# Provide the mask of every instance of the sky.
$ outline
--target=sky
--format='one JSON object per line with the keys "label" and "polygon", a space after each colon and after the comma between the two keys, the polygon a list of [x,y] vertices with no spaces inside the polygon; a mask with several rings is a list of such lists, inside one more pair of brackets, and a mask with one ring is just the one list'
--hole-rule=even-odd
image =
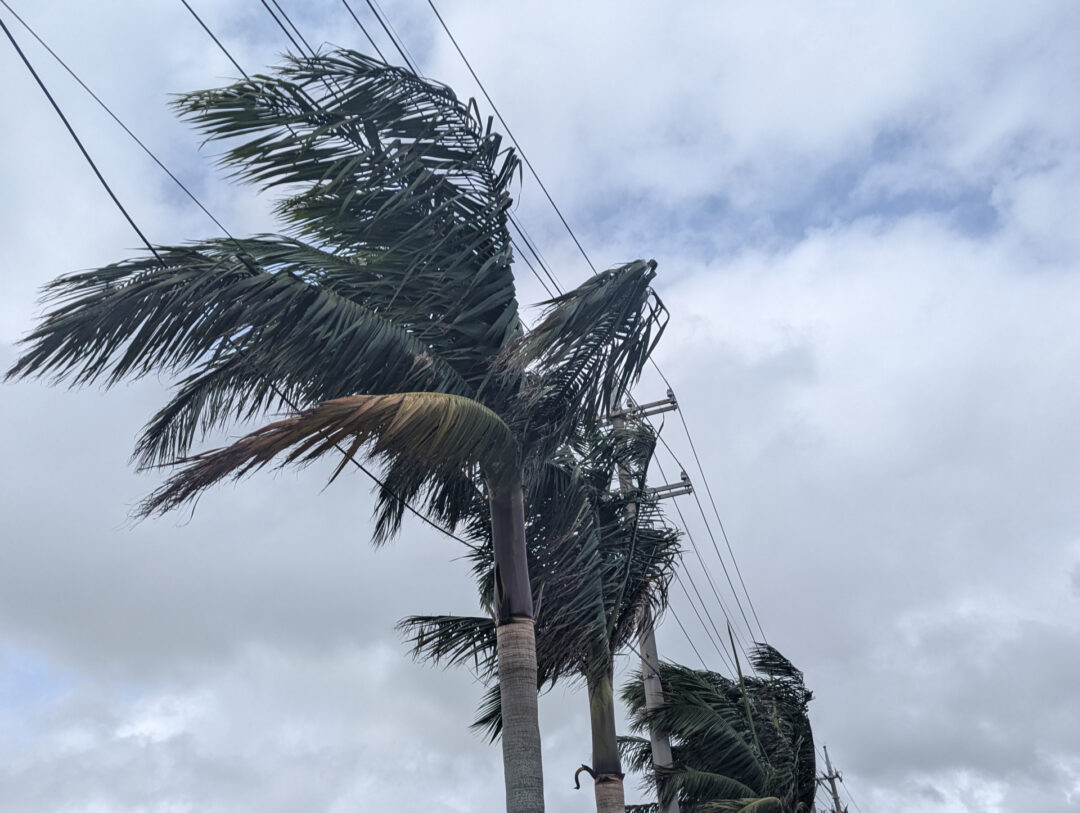
{"label": "sky", "polygon": [[[843,774],[843,800],[860,813],[1080,810],[1080,383],[1080,104],[1080,7],[1070,2],[685,2],[503,3],[442,0],[439,10],[597,267],[653,257],[671,322],[655,356],[682,409],[665,417],[660,464],[669,482],[685,467],[703,504],[682,496],[667,507],[688,526],[684,572],[701,587],[703,612],[723,626],[725,605],[737,632],[750,637],[715,550],[733,572],[721,520],[766,637],[805,672],[815,733]],[[461,546],[414,522],[386,548],[370,546],[371,487],[358,472],[324,488],[330,465],[262,474],[208,492],[193,513],[134,523],[128,512],[161,475],[134,473],[128,459],[141,426],[165,399],[167,380],[153,376],[110,389],[69,390],[30,380],[0,389],[0,808],[22,811],[467,810],[499,809],[503,799],[500,753],[467,729],[484,687],[468,672],[413,662],[393,626],[408,613],[478,612]],[[169,112],[169,94],[226,84],[237,72],[180,3],[8,1],[235,234],[272,231],[271,199],[224,179],[208,146]],[[139,241],[110,202],[8,44],[0,48],[5,125],[1,130],[0,366],[8,368],[41,311],[37,290],[55,276],[133,256]],[[120,197],[155,243],[216,236],[213,225],[0,8],[1,12]],[[572,772],[589,758],[586,699],[581,687],[560,685],[540,699],[548,809],[593,810],[592,793],[573,790]],[[256,0],[191,1],[248,73],[271,67],[290,46]],[[423,72],[468,97],[480,94],[425,2],[400,0],[383,6]],[[563,287],[579,284],[590,272],[531,176],[522,178],[516,210]],[[657,634],[663,658],[724,671],[718,649],[678,586]],[[340,2],[280,0],[309,42],[369,49]],[[667,385],[649,371],[635,391],[640,401],[660,400]],[[545,293],[522,265],[519,300],[537,303]],[[376,35],[366,3],[352,6]]]}

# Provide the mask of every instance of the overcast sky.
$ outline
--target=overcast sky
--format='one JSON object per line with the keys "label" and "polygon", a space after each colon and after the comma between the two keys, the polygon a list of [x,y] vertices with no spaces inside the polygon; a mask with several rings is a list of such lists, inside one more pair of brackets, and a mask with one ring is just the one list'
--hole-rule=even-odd
{"label": "overcast sky", "polygon": [[[704,467],[698,472],[679,418],[668,415],[664,434],[704,498],[708,482],[767,638],[806,672],[814,726],[862,813],[1080,810],[1080,329],[1080,6],[1071,2],[731,3],[442,2],[440,10],[597,266],[650,257],[660,262],[656,287],[673,317],[656,359],[675,389]],[[264,474],[208,493],[194,514],[130,524],[127,511],[158,482],[128,466],[136,433],[165,397],[164,382],[151,378],[111,390],[66,391],[32,381],[0,388],[0,808],[16,811],[493,811],[503,804],[500,753],[466,729],[483,689],[467,672],[412,663],[393,626],[407,613],[478,611],[459,546],[416,524],[387,549],[370,548],[370,484],[356,473],[323,490],[327,468]],[[236,72],[179,2],[9,2],[235,234],[273,230],[268,200],[223,180],[195,135],[170,115],[168,94],[223,84]],[[139,242],[104,194],[10,46],[2,46],[0,365],[7,369],[39,310],[36,291],[54,276],[131,256]],[[217,235],[209,222],[0,9],[141,227],[158,243]],[[592,792],[572,790],[573,769],[590,758],[585,696],[577,687],[558,687],[540,701],[548,806],[555,811],[593,810]],[[270,66],[289,45],[258,0],[191,0],[247,72]],[[425,2],[402,0],[384,6],[423,71],[470,97],[478,92]],[[589,271],[532,180],[525,178],[517,210],[564,288],[581,282]],[[280,0],[310,42],[367,48],[341,3]],[[678,503],[737,629],[749,637],[692,497]],[[678,587],[673,608],[710,669],[724,664]],[[659,630],[661,656],[701,665],[670,613]],[[688,543],[687,566],[718,625],[724,616]],[[663,397],[664,384],[650,374],[636,392],[645,402]],[[535,303],[543,292],[523,267],[519,298]],[[666,452],[658,459],[670,481],[680,468]],[[365,3],[352,5],[376,34]]]}

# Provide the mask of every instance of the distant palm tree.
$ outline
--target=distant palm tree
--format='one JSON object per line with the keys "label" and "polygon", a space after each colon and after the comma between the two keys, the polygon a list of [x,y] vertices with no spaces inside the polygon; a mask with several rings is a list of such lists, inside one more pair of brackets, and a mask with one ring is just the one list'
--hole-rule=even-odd
{"label": "distant palm tree", "polygon": [[[614,658],[639,636],[643,607],[660,610],[679,554],[678,534],[664,524],[655,499],[645,490],[645,476],[656,438],[646,426],[595,433],[576,443],[568,443],[544,465],[543,474],[533,480],[526,525],[533,593],[539,597],[536,632],[540,690],[564,678],[584,680],[588,693],[592,742],[591,768],[599,813],[624,812],[623,774],[615,728]],[[412,616],[401,623],[418,656],[439,662],[472,665],[485,680],[496,676],[498,663],[493,619],[484,617]],[[500,684],[494,684],[485,699],[476,725],[496,738],[501,730]],[[479,578],[482,602],[489,605],[492,595],[490,548],[482,545],[473,555],[474,569]],[[614,476],[619,469],[628,474],[635,487],[624,492],[611,490]]]}
{"label": "distant palm tree", "polygon": [[[651,712],[646,709],[640,675],[621,690],[631,714],[631,728],[645,732],[654,723],[672,737],[674,765],[666,774],[660,790],[663,799],[677,793],[681,810],[690,813],[811,813],[815,790],[815,750],[807,709],[813,694],[805,688],[802,673],[772,646],[756,643],[749,657],[759,676],[732,680],[718,674],[669,663],[661,664],[660,673],[664,691],[664,706]],[[623,738],[622,745],[630,764],[652,783],[653,769],[649,739],[640,737]],[[656,810],[656,805],[643,805],[633,809],[645,813]]]}
{"label": "distant palm tree", "polygon": [[[649,288],[656,264],[638,261],[599,274],[552,303],[542,324],[526,335],[517,309],[508,218],[518,159],[452,90],[351,51],[335,51],[307,59],[288,58],[273,74],[179,97],[175,107],[208,137],[231,145],[221,160],[239,179],[281,193],[276,209],[287,233],[158,247],[153,254],[57,279],[45,289],[54,308],[27,338],[25,351],[7,377],[46,376],[78,386],[102,380],[106,385],[155,372],[181,374],[172,399],[146,425],[135,450],[139,466],[187,463],[139,507],[144,516],[173,509],[225,477],[243,475],[283,453],[283,463],[301,463],[346,451],[334,476],[357,454],[384,462],[375,529],[377,542],[391,537],[400,525],[406,501],[419,500],[427,515],[453,530],[479,497],[488,503],[494,564],[494,600],[506,734],[503,744],[508,810],[543,810],[532,599],[524,549],[524,477],[574,429],[596,425],[639,373],[659,330],[664,312]],[[282,410],[297,412],[224,448],[188,457],[195,440],[228,423]]]}

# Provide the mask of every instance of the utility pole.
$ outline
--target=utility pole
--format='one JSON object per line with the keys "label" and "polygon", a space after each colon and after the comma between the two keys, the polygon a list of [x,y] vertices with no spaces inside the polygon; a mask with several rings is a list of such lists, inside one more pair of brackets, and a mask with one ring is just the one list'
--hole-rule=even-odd
{"label": "utility pole", "polygon": [[[652,612],[646,604],[642,610],[639,641],[646,710],[651,711],[663,705],[663,692],[659,674],[659,663]],[[673,392],[669,389],[664,400],[636,406],[632,404],[610,416],[616,431],[623,429],[627,418],[639,419],[677,409],[677,404]],[[650,740],[654,769],[673,768],[673,759],[669,735],[650,726]],[[658,499],[689,493],[692,489],[684,471],[681,483],[650,489],[651,496]],[[633,488],[631,475],[624,465],[619,466],[620,489],[627,492]],[[673,798],[667,805],[661,801],[660,813],[680,813],[678,798]],[[636,513],[636,503],[629,503],[628,508],[632,516]]]}
{"label": "utility pole", "polygon": [[827,782],[829,786],[833,800],[833,806],[832,813],[847,813],[847,808],[841,805],[836,784],[837,781],[842,781],[842,777],[840,773],[833,770],[828,754],[827,747],[823,747],[827,771],[823,776],[817,778],[817,782],[823,785]]}

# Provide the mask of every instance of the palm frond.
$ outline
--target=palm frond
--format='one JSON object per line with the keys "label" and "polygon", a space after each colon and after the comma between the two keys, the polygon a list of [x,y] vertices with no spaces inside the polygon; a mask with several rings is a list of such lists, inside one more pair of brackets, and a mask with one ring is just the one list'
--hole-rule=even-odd
{"label": "palm frond", "polygon": [[571,425],[591,430],[607,417],[640,374],[666,324],[666,310],[649,285],[655,274],[656,262],[637,261],[597,274],[577,288],[547,302],[547,311],[539,324],[504,354],[504,365],[511,370],[537,365],[538,374],[531,389],[527,421],[530,430],[564,439]]}
{"label": "palm frond", "polygon": [[175,107],[209,139],[232,142],[222,161],[242,180],[286,192],[277,209],[295,231],[339,253],[361,253],[397,292],[389,301],[410,309],[416,318],[426,313],[447,332],[448,343],[473,356],[475,374],[482,378],[490,358],[521,330],[510,267],[511,246],[507,217],[518,160],[512,149],[502,150],[500,137],[482,125],[474,105],[461,103],[450,89],[351,51],[337,50],[307,59],[291,58],[273,74],[179,97]]}
{"label": "palm frond", "polygon": [[22,341],[30,347],[6,375],[11,378],[50,374],[56,380],[82,386],[102,379],[107,386],[155,371],[196,368],[181,384],[176,400],[152,421],[139,447],[144,463],[183,451],[204,414],[211,425],[229,416],[247,396],[258,393],[260,407],[269,399],[266,389],[272,381],[308,405],[326,398],[377,387],[384,392],[431,388],[467,395],[472,390],[454,368],[435,355],[412,332],[326,285],[316,285],[294,273],[263,270],[250,254],[228,241],[210,241],[188,247],[164,247],[158,250],[164,265],[152,257],[129,260],[100,269],[59,278],[46,287],[46,299],[56,304],[37,329]]}
{"label": "palm frond", "polygon": [[507,426],[496,414],[472,399],[440,393],[401,393],[390,395],[360,395],[328,401],[315,408],[259,429],[229,446],[189,458],[182,469],[142,503],[137,512],[144,517],[180,506],[220,480],[240,477],[267,464],[279,454],[284,454],[282,465],[309,462],[325,454],[345,448],[346,454],[330,479],[334,479],[355,454],[388,460],[392,465],[415,466],[417,470],[430,473],[469,465],[494,466],[515,464],[518,444]]}
{"label": "palm frond", "polygon": [[476,718],[470,727],[479,732],[490,742],[495,743],[499,738],[502,731],[501,692],[500,686],[497,682],[486,690],[479,706]]}
{"label": "palm frond", "polygon": [[[725,776],[745,784],[751,791],[725,796],[707,795],[703,785],[691,793],[689,784],[680,784],[680,802],[685,801],[689,810],[738,811],[758,803],[761,810],[793,811],[812,808],[816,784],[812,734],[807,709],[810,693],[803,687],[801,673],[774,648],[757,644],[750,660],[774,667],[776,675],[748,676],[737,682],[718,674],[666,663],[661,665],[661,679],[664,689],[665,705],[651,712],[645,709],[643,687],[638,676],[623,687],[622,695],[630,708],[632,730],[639,731],[654,723],[672,736],[675,767],[671,773],[671,782],[688,771]],[[649,752],[636,742],[628,740],[626,747],[633,755],[633,764],[649,767]],[[781,807],[772,807],[770,799],[777,799]]]}
{"label": "palm frond", "polygon": [[801,685],[803,681],[803,673],[774,647],[766,643],[755,643],[750,654],[750,660],[756,671],[771,678],[779,679]]}
{"label": "palm frond", "polygon": [[418,659],[428,660],[440,665],[472,665],[478,674],[489,678],[496,670],[496,631],[492,618],[444,616],[408,616],[396,626],[411,646],[413,656]]}
{"label": "palm frond", "polygon": [[738,796],[754,796],[764,790],[767,777],[767,765],[753,745],[741,707],[737,700],[717,693],[713,683],[707,676],[689,668],[666,663],[661,665],[661,679],[664,689],[664,705],[651,711],[645,708],[643,684],[638,673],[623,688],[622,697],[629,707],[632,731],[641,731],[655,725],[692,752],[694,761],[688,763],[676,763],[677,767],[708,773],[721,773],[746,785],[750,790]]}
{"label": "palm frond", "polygon": [[782,800],[775,797],[764,797],[760,798],[744,798],[703,802],[695,805],[687,813],[785,813]]}
{"label": "palm frond", "polygon": [[[535,634],[540,688],[546,688],[565,678],[595,681],[610,675],[615,654],[640,633],[641,606],[661,600],[679,552],[677,533],[665,526],[655,503],[639,490],[614,494],[610,491],[616,468],[637,453],[624,448],[629,440],[642,445],[642,438],[609,430],[584,438],[575,438],[535,468],[527,490],[526,536],[532,593],[536,598]],[[483,544],[470,553],[484,605],[491,602],[492,550]],[[498,711],[482,714],[485,722],[494,725]],[[641,509],[635,514],[626,507],[633,501]],[[435,646],[425,629],[425,646]]]}
{"label": "palm frond", "polygon": [[381,486],[377,489],[374,516],[375,522],[372,540],[375,545],[384,544],[398,532],[406,512],[406,504],[420,507],[427,517],[435,521],[442,527],[479,545],[490,543],[490,518],[484,483],[475,466],[421,472],[407,463],[403,465],[389,465],[383,472]]}
{"label": "palm frond", "polygon": [[676,793],[688,800],[737,800],[741,802],[758,797],[758,791],[735,778],[719,773],[687,768],[679,771],[671,776],[668,781],[672,794]]}

